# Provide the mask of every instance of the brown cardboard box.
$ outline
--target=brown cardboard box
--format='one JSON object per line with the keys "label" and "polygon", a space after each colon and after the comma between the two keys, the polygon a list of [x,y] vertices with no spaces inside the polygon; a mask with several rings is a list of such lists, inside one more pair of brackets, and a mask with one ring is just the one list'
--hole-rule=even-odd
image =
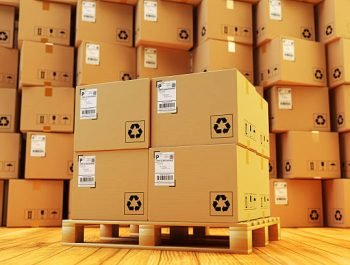
{"label": "brown cardboard box", "polygon": [[16,132],[17,128],[18,121],[17,120],[17,90],[13,89],[6,89],[2,88],[1,90],[0,88],[0,133],[7,132]]}
{"label": "brown cardboard box", "polygon": [[44,133],[42,132],[28,132],[27,135],[25,168],[25,179],[72,179],[73,161],[73,134]]}
{"label": "brown cardboard box", "polygon": [[70,40],[71,6],[57,3],[50,3],[45,1],[27,0],[21,0],[20,3],[19,22],[18,43],[18,47],[21,47],[23,41],[31,41],[48,42],[56,44],[65,45],[69,46]]}
{"label": "brown cardboard box", "polygon": [[330,131],[330,123],[329,102],[328,87],[304,87],[300,86],[296,87],[275,86],[267,91],[267,100],[269,103],[270,131],[276,133],[290,131]]}
{"label": "brown cardboard box", "polygon": [[215,70],[229,69],[236,68],[253,84],[254,73],[253,62],[253,50],[252,46],[239,44],[239,43],[223,41],[209,39],[197,46],[193,51],[193,72],[203,72]]}
{"label": "brown cardboard box", "polygon": [[281,135],[280,169],[279,174],[283,178],[312,178],[323,179],[340,178],[341,175],[340,170],[340,165],[339,144],[338,133],[324,132],[299,132],[293,131]]}
{"label": "brown cardboard box", "polygon": [[82,42],[78,50],[77,65],[77,85],[84,85],[122,80],[128,80],[136,78],[136,49],[119,45],[99,42]]}
{"label": "brown cardboard box", "polygon": [[269,177],[272,178],[277,178],[277,157],[276,150],[277,152],[276,145],[276,134],[274,134],[270,133],[269,136],[270,149],[269,168]]}
{"label": "brown cardboard box", "polygon": [[95,151],[125,149],[133,149],[148,148],[150,145],[150,79],[139,79],[125,82],[116,82],[78,87],[76,91],[75,133],[74,134],[74,151]]}
{"label": "brown cardboard box", "polygon": [[148,211],[148,195],[147,186],[148,164],[148,149],[139,149],[137,150],[124,150],[101,152],[79,152],[75,154],[75,167],[73,180],[70,187],[71,196],[70,205],[69,218],[74,219],[132,221],[136,220],[143,221],[147,221]]}
{"label": "brown cardboard box", "polygon": [[74,6],[76,6],[78,1],[79,0],[41,0],[43,1],[52,2],[64,4],[70,4]]}
{"label": "brown cardboard box", "polygon": [[280,216],[281,227],[322,227],[323,225],[322,188],[321,180],[299,180],[277,179],[271,179],[270,182],[271,204],[271,216]]}
{"label": "brown cardboard box", "polygon": [[20,134],[16,133],[0,133],[0,144],[1,148],[0,157],[0,178],[5,179],[18,178],[19,176],[20,151],[21,147],[20,146],[21,141],[20,138]]}
{"label": "brown cardboard box", "polygon": [[60,132],[73,132],[74,124],[74,101],[75,92],[74,88],[58,87],[27,87],[22,90],[21,119],[20,128],[21,132],[33,131]]}
{"label": "brown cardboard box", "polygon": [[132,6],[93,0],[88,1],[84,0],[78,0],[76,22],[76,27],[75,46],[79,47],[83,41],[103,42],[111,44],[117,44],[125,46],[132,47],[133,43],[133,8]]}
{"label": "brown cardboard box", "polygon": [[138,1],[139,0],[100,0],[106,2],[119,3],[123,4],[136,5]]}
{"label": "brown cardboard box", "polygon": [[0,0],[0,4],[2,5],[6,5],[10,6],[19,7],[19,1],[21,0]]}
{"label": "brown cardboard box", "polygon": [[341,132],[350,131],[350,85],[342,85],[331,90],[332,97],[332,104],[333,114],[332,118],[333,120],[332,124],[333,124],[336,131]]}
{"label": "brown cardboard box", "polygon": [[141,46],[153,46],[164,47],[187,50],[191,49],[193,45],[193,7],[190,5],[172,2],[156,0],[139,0],[136,9],[135,34],[135,43],[136,47]]}
{"label": "brown cardboard box", "polygon": [[20,77],[19,86],[50,86],[73,87],[73,73],[74,51],[74,47],[66,47],[58,45],[53,45],[48,43],[44,44],[44,43],[24,41],[22,45],[20,63]]}
{"label": "brown cardboard box", "polygon": [[202,0],[201,4],[198,6],[197,13],[198,20],[197,29],[197,40],[199,44],[208,39],[214,39],[226,41],[232,41],[249,45],[253,44],[252,23],[252,4],[237,1],[211,0]]}
{"label": "brown cardboard box", "polygon": [[149,46],[147,47],[141,46],[137,48],[137,78],[148,78],[164,76],[182,74],[186,74],[191,72],[191,55],[189,51]]}
{"label": "brown cardboard box", "polygon": [[201,3],[202,0],[165,0],[168,1],[182,3],[186,4],[190,4],[196,6]]}
{"label": "brown cardboard box", "polygon": [[11,48],[13,47],[14,33],[15,13],[15,8],[10,6],[8,6],[0,5],[0,46]]}
{"label": "brown cardboard box", "polygon": [[5,206],[4,211],[5,218],[4,219],[7,227],[38,227],[61,226],[62,222],[63,189],[63,181],[33,180],[9,180],[6,186]]}
{"label": "brown cardboard box", "polygon": [[270,148],[269,139],[269,118],[268,109],[269,107],[267,101],[258,93],[257,93],[255,89],[255,93],[253,93],[255,100],[255,104],[250,106],[256,106],[257,108],[256,113],[254,116],[254,118],[256,126],[256,130],[257,140],[256,138],[257,144],[256,142],[257,148],[257,153],[267,158],[269,158],[269,152]]}
{"label": "brown cardboard box", "polygon": [[258,64],[257,66],[258,82],[260,86],[269,87],[275,85],[289,85],[312,86],[325,86],[327,85],[325,49],[324,44],[300,39],[280,36],[274,39],[273,40],[262,45],[258,49]]}
{"label": "brown cardboard box", "polygon": [[0,46],[0,58],[2,58],[2,62],[7,62],[5,63],[1,63],[0,66],[0,88],[16,88],[17,86],[18,64],[18,55],[19,53],[17,49],[13,49],[5,48]]}
{"label": "brown cardboard box", "polygon": [[264,88],[261,86],[255,86],[257,92],[260,96],[264,97]]}
{"label": "brown cardboard box", "polygon": [[256,43],[258,46],[280,35],[284,35],[307,40],[315,40],[314,11],[313,5],[309,3],[305,3],[296,1],[284,0],[261,0],[256,7],[256,33],[255,31]]}
{"label": "brown cardboard box", "polygon": [[339,135],[340,147],[340,156],[342,167],[342,177],[345,178],[350,178],[350,132],[346,133],[343,133]]}
{"label": "brown cardboard box", "polygon": [[[264,205],[264,212],[261,208],[259,194],[265,183],[268,189],[268,176],[267,165],[265,177],[258,180],[257,170],[260,166],[258,156],[249,150],[233,144],[222,144],[220,145],[186,146],[173,147],[151,148],[149,152],[148,211],[150,221],[163,222],[193,222],[232,223],[254,219],[270,215],[268,205]],[[258,185],[250,185],[254,182]]]}

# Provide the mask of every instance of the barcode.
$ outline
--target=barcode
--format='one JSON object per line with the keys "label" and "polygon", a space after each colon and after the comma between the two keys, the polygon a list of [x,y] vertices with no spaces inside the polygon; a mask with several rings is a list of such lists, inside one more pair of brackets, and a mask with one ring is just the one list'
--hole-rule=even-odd
{"label": "barcode", "polygon": [[145,63],[147,64],[154,65],[157,63],[154,61],[146,60]]}
{"label": "barcode", "polygon": [[88,59],[87,57],[88,61],[98,61],[98,59],[94,57],[88,57]]}
{"label": "barcode", "polygon": [[157,178],[158,181],[164,181],[173,180],[174,178],[174,176],[172,175],[158,175]]}
{"label": "barcode", "polygon": [[280,102],[280,105],[290,105],[290,102]]}
{"label": "barcode", "polygon": [[159,105],[159,109],[164,108],[168,109],[169,108],[174,108],[175,107],[175,103],[173,102],[171,103],[160,103]]}
{"label": "barcode", "polygon": [[284,55],[288,57],[293,57],[293,54],[289,53],[285,53]]}
{"label": "barcode", "polygon": [[80,182],[94,182],[94,177],[81,177],[80,180]]}
{"label": "barcode", "polygon": [[153,14],[147,14],[145,16],[150,18],[154,18],[157,17]]}
{"label": "barcode", "polygon": [[94,16],[93,15],[89,15],[85,14],[84,17],[87,18],[94,18]]}
{"label": "barcode", "polygon": [[82,110],[82,114],[95,114],[96,112],[96,110],[94,109],[88,109],[86,110]]}
{"label": "barcode", "polygon": [[276,200],[286,200],[286,198],[276,198]]}
{"label": "barcode", "polygon": [[281,15],[278,13],[271,13],[271,16],[279,17]]}
{"label": "barcode", "polygon": [[41,150],[35,150],[35,149],[31,151],[34,153],[43,153],[45,151]]}

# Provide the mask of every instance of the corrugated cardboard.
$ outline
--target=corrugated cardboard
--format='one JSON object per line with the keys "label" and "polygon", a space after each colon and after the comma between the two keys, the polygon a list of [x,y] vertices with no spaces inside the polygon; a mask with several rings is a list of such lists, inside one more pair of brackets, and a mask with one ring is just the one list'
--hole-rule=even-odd
{"label": "corrugated cardboard", "polygon": [[[148,214],[148,196],[147,185],[148,163],[148,149],[141,149],[137,150],[127,150],[103,152],[88,152],[75,154],[75,167],[73,180],[71,181],[70,192],[71,197],[69,215],[71,219],[133,221],[135,220],[146,221]],[[84,174],[84,157],[92,157],[95,168],[92,176]],[[86,186],[86,179],[93,177],[94,188]]]}
{"label": "corrugated cardboard", "polygon": [[73,72],[74,52],[74,48],[57,45],[53,45],[48,43],[44,44],[44,43],[24,41],[21,48],[20,69],[20,75],[19,86],[41,86],[45,85],[48,86],[73,87]]}
{"label": "corrugated cardboard", "polygon": [[[77,87],[76,92],[75,133],[74,134],[74,151],[95,151],[108,150],[148,148],[150,145],[150,79],[140,79],[124,82],[116,82]],[[84,106],[84,99],[90,92],[94,93],[95,88],[95,97],[97,104],[89,109]],[[86,113],[96,114],[95,117],[90,116],[86,118]]]}
{"label": "corrugated cardboard", "polygon": [[323,227],[322,187],[322,184],[320,180],[302,180],[272,179],[270,181],[271,205],[271,216],[280,216],[281,227]]}
{"label": "corrugated cardboard", "polygon": [[332,124],[334,125],[334,129],[339,132],[343,132],[350,131],[350,85],[342,85],[331,90],[332,98],[331,96],[332,102]]}
{"label": "corrugated cardboard", "polygon": [[[25,170],[25,179],[71,179],[73,171],[73,134],[34,132],[28,132],[27,135],[26,151]],[[38,148],[38,138],[44,138],[45,139],[40,139],[40,145]]]}
{"label": "corrugated cardboard", "polygon": [[137,48],[137,78],[148,78],[166,76],[171,75],[186,74],[191,73],[191,55],[189,51],[173,49],[150,46],[145,47],[141,46]]}
{"label": "corrugated cardboard", "polygon": [[62,226],[63,185],[63,181],[33,180],[9,180],[6,189],[6,193],[5,200],[6,200],[4,212],[5,216],[4,220],[7,227],[39,227]]}
{"label": "corrugated cardboard", "polygon": [[164,47],[187,50],[191,49],[193,45],[193,7],[190,5],[172,2],[156,0],[139,0],[136,9],[135,34],[135,43],[136,47],[141,46],[153,46]]}
{"label": "corrugated cardboard", "polygon": [[350,178],[350,133],[348,132],[349,133],[344,133],[340,134],[339,140],[340,142],[340,156],[342,168],[342,177],[345,178]]}
{"label": "corrugated cardboard", "polygon": [[277,178],[277,163],[276,144],[276,134],[274,134],[270,133],[269,136],[270,149],[269,168],[269,177],[272,178]]}
{"label": "corrugated cardboard", "polygon": [[74,88],[64,87],[25,87],[22,91],[21,118],[20,128],[21,132],[34,131],[59,132],[73,132],[74,126],[74,101],[75,92]]}
{"label": "corrugated cardboard", "polygon": [[20,146],[21,141],[20,138],[20,134],[16,133],[0,133],[0,144],[1,148],[0,157],[0,179],[7,179],[18,178],[19,176],[20,151],[21,147]]}
{"label": "corrugated cardboard", "polygon": [[[84,85],[107,82],[122,80],[126,81],[136,77],[136,49],[119,45],[99,42],[82,42],[78,50],[77,65],[77,85]],[[90,52],[90,47],[96,48],[98,50],[97,54]]]}
{"label": "corrugated cardboard", "polygon": [[2,61],[7,63],[1,63],[0,66],[0,88],[16,88],[17,86],[18,65],[18,61],[19,53],[17,49],[11,49],[0,46],[0,58],[2,58]]}
{"label": "corrugated cardboard", "polygon": [[7,132],[16,132],[18,123],[17,118],[17,90],[13,89],[6,89],[2,88],[1,90],[0,88],[0,133]]}
{"label": "corrugated cardboard", "polygon": [[295,131],[282,134],[281,137],[281,151],[279,176],[283,178],[318,178],[323,179],[340,178],[340,163],[339,146],[338,133],[324,132],[297,132]]}
{"label": "corrugated cardboard", "polygon": [[269,87],[275,85],[289,85],[312,86],[326,86],[327,84],[325,53],[325,49],[324,44],[300,39],[280,36],[262,45],[258,49],[257,79],[258,84],[265,87]]}
{"label": "corrugated cardboard", "polygon": [[13,47],[14,35],[15,12],[15,7],[0,5],[0,46],[11,48]]}

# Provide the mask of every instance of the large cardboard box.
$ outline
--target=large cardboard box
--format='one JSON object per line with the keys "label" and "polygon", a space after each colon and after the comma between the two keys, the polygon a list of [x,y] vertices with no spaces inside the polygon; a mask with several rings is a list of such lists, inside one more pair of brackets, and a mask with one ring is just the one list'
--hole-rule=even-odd
{"label": "large cardboard box", "polygon": [[122,80],[124,81],[136,78],[136,49],[119,45],[99,42],[87,42],[83,41],[78,50],[76,76],[77,85],[84,85]]}
{"label": "large cardboard box", "polygon": [[27,134],[25,168],[25,179],[71,179],[73,171],[73,134],[64,133],[58,134],[59,133],[28,132]]}
{"label": "large cardboard box", "polygon": [[0,46],[11,48],[13,47],[14,38],[14,34],[15,14],[15,7],[0,5]]}
{"label": "large cardboard box", "polygon": [[172,75],[186,74],[191,73],[191,54],[189,51],[174,49],[164,48],[160,47],[142,46],[137,47],[137,78],[148,78],[165,76]]}
{"label": "large cardboard box", "polygon": [[117,44],[132,47],[133,43],[133,8],[132,6],[93,0],[85,1],[87,0],[78,0],[76,20],[76,25],[75,46],[79,47],[83,41],[103,42],[111,44]]}
{"label": "large cardboard box", "polygon": [[125,82],[120,81],[116,82],[77,87],[76,92],[75,130],[74,137],[74,151],[96,151],[107,150],[148,148],[150,145],[150,79],[139,79]]}
{"label": "large cardboard box", "polygon": [[332,95],[331,99],[332,115],[332,124],[334,125],[334,129],[339,132],[341,132],[350,131],[350,85],[342,85],[331,90],[331,95]]}
{"label": "large cardboard box", "polygon": [[20,134],[16,133],[0,133],[0,144],[1,148],[0,157],[0,179],[10,179],[19,177],[19,167],[20,159],[21,143]]}
{"label": "large cardboard box", "polygon": [[197,9],[197,15],[198,19],[197,28],[197,40],[199,44],[209,39],[213,39],[227,41],[231,41],[251,45],[253,44],[252,21],[252,4],[237,1],[211,0],[203,0]]}
{"label": "large cardboard box", "polygon": [[272,178],[277,178],[277,155],[276,138],[276,134],[274,134],[270,133],[269,136],[270,149],[269,168],[269,177]]}
{"label": "large cardboard box", "polygon": [[312,86],[327,86],[326,61],[325,49],[324,44],[295,38],[280,36],[262,45],[258,48],[257,59],[258,57],[257,72],[257,81],[259,85],[266,87],[270,87],[274,85],[289,85]]}
{"label": "large cardboard box", "polygon": [[299,180],[277,179],[271,179],[270,182],[271,204],[271,216],[280,216],[281,227],[323,227],[322,186],[321,180]]}
{"label": "large cardboard box", "polygon": [[345,178],[350,178],[350,132],[346,132],[348,133],[343,133],[339,135],[340,147],[340,156],[342,168],[342,177]]}
{"label": "large cardboard box", "polygon": [[16,88],[17,86],[18,65],[18,61],[19,53],[17,49],[11,49],[0,46],[0,58],[2,58],[2,62],[7,62],[5,63],[1,63],[0,66],[0,88]]}
{"label": "large cardboard box", "polygon": [[0,133],[7,132],[16,132],[18,123],[17,118],[17,90],[13,89],[9,89],[1,88],[0,91]]}
{"label": "large cardboard box", "polygon": [[191,49],[193,45],[193,6],[184,4],[158,0],[139,0],[136,9],[135,32],[135,43],[136,47],[141,46],[155,46],[164,47],[187,50]]}
{"label": "large cardboard box", "polygon": [[331,128],[329,108],[329,102],[328,87],[322,87],[284,86],[275,86],[267,91],[266,98],[269,103],[270,131],[276,133],[288,131],[330,131]]}
{"label": "large cardboard box", "polygon": [[25,87],[22,91],[21,118],[20,127],[21,132],[34,131],[57,132],[73,132],[74,126],[74,103],[75,89],[67,87]]}
{"label": "large cardboard box", "polygon": [[63,193],[63,181],[33,180],[9,180],[5,187],[4,219],[6,227],[39,227],[62,226]]}
{"label": "large cardboard box", "polygon": [[252,83],[254,82],[253,51],[252,46],[246,45],[241,44],[233,42],[223,41],[208,39],[197,46],[193,51],[193,72],[203,72],[215,70],[229,69],[236,68]]}
{"label": "large cardboard box", "polygon": [[339,144],[338,133],[324,132],[316,132],[318,131],[308,132],[295,131],[281,134],[281,146],[280,144],[281,151],[279,176],[283,178],[310,178],[325,179],[340,178],[341,175],[340,170],[340,165]]}

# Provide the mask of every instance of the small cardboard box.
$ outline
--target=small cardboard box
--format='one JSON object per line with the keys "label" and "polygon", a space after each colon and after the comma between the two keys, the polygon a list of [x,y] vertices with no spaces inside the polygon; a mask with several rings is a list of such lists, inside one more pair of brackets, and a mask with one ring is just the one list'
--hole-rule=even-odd
{"label": "small cardboard box", "polygon": [[277,178],[277,157],[276,138],[276,134],[274,134],[270,133],[269,136],[270,149],[269,168],[269,177],[272,178]]}
{"label": "small cardboard box", "polygon": [[1,88],[0,91],[0,133],[7,132],[16,132],[18,123],[17,110],[17,97],[18,95],[17,90],[11,88],[9,89]]}
{"label": "small cardboard box", "polygon": [[342,168],[342,177],[345,178],[350,178],[350,132],[346,132],[348,133],[343,133],[339,135],[340,147],[340,156]]}
{"label": "small cardboard box", "polygon": [[350,85],[342,85],[340,86],[335,88],[330,92],[332,97],[331,96],[332,118],[332,126],[333,124],[335,130],[339,132],[343,132],[350,131]]}
{"label": "small cardboard box", "polygon": [[17,88],[18,66],[18,61],[19,53],[17,49],[11,49],[0,46],[0,58],[2,58],[2,61],[7,63],[1,63],[0,66],[0,88]]}
{"label": "small cardboard box", "polygon": [[0,46],[3,46],[9,48],[13,48],[14,40],[14,34],[15,14],[15,7],[10,6],[0,5]]}
{"label": "small cardboard box", "polygon": [[0,157],[0,179],[9,179],[18,178],[19,176],[20,153],[21,149],[21,139],[20,134],[16,133],[0,133],[0,144],[1,148]]}

